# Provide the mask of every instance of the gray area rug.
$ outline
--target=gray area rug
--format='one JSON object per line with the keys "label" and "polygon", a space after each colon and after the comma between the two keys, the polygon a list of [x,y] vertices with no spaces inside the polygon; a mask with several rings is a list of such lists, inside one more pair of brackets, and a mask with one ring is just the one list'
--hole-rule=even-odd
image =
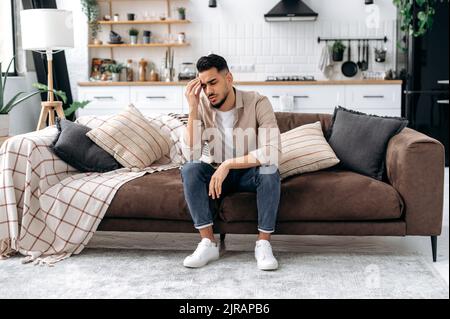
{"label": "gray area rug", "polygon": [[411,255],[361,254],[319,254],[283,252],[276,253],[280,266],[279,270],[271,272],[258,271],[252,252],[227,251],[219,260],[201,269],[187,269],[182,266],[182,261],[189,252],[181,251],[102,249],[86,249],[80,255],[72,257],[52,267],[28,265],[22,265],[18,256],[0,262],[0,298],[444,298],[449,299],[449,287],[437,272],[422,256]]}

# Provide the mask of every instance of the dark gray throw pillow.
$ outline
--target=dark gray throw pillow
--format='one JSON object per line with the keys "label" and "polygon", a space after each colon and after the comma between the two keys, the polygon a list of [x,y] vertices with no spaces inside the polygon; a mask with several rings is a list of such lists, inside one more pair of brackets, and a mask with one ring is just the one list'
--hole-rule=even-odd
{"label": "dark gray throw pillow", "polygon": [[50,147],[51,150],[61,159],[81,172],[106,172],[118,169],[122,167],[112,156],[97,145],[85,134],[91,130],[89,127],[69,121],[69,120],[57,118],[56,123],[59,132],[56,138]]}
{"label": "dark gray throw pillow", "polygon": [[330,145],[339,159],[341,167],[372,177],[379,180],[383,179],[386,151],[389,140],[407,126],[408,122],[406,119],[395,117],[385,117],[370,115],[336,106],[334,113],[331,126],[328,132],[328,141]]}

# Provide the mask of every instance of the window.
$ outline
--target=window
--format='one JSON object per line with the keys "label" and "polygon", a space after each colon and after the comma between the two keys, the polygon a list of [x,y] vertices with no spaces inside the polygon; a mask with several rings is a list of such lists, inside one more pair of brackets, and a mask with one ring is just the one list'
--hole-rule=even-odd
{"label": "window", "polygon": [[[6,72],[6,70],[10,61],[15,54],[14,29],[13,0],[0,0],[0,60],[2,63],[2,73]],[[15,66],[12,65],[9,71],[11,75],[12,74],[16,74]]]}

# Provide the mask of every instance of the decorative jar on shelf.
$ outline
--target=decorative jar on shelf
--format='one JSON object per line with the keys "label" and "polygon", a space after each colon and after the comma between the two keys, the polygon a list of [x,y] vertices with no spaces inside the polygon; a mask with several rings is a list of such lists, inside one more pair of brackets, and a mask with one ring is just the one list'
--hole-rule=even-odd
{"label": "decorative jar on shelf", "polygon": [[181,44],[185,43],[186,39],[186,36],[184,32],[180,32],[179,34],[178,32],[178,37],[177,39],[179,44]]}
{"label": "decorative jar on shelf", "polygon": [[143,31],[143,42],[144,44],[148,44],[150,43],[151,35],[151,31],[145,30],[147,31]]}
{"label": "decorative jar on shelf", "polygon": [[151,72],[150,73],[150,81],[159,81],[159,75],[156,71],[155,68],[152,68]]}
{"label": "decorative jar on shelf", "polygon": [[127,62],[126,69],[126,73],[127,81],[130,82],[134,81],[134,77],[133,64],[131,59],[130,58]]}

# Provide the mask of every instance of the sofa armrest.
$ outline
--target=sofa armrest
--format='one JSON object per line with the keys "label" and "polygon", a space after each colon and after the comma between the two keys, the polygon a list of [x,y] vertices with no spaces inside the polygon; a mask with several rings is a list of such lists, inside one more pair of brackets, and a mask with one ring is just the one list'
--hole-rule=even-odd
{"label": "sofa armrest", "polygon": [[404,200],[405,207],[404,216],[406,223],[406,235],[440,235],[442,226],[445,158],[444,146],[438,141],[412,129],[406,128],[390,140],[388,145],[386,157],[387,177],[392,186],[397,190]]}

